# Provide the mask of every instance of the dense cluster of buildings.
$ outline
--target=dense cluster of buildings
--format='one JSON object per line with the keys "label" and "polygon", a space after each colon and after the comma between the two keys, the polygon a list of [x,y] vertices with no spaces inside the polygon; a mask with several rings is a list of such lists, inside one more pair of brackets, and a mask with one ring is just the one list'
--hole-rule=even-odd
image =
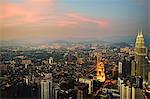
{"label": "dense cluster of buildings", "polygon": [[139,99],[150,98],[150,70],[149,49],[145,47],[144,42],[144,38],[142,32],[140,32],[137,37],[135,45],[135,51],[133,47],[113,47],[113,45],[87,44],[78,44],[76,43],[69,46],[62,47],[58,44],[51,45],[50,47],[45,46],[38,48],[25,47],[25,48],[6,47],[2,47],[1,50],[0,67],[1,71],[0,84],[1,93],[0,94],[1,98],[18,98],[49,99],[64,99],[68,98],[75,99],[97,98],[110,99],[114,98],[117,99]]}
{"label": "dense cluster of buildings", "polygon": [[143,99],[147,98],[146,99],[150,98],[149,94],[150,90],[149,91],[150,77],[149,75],[150,71],[150,62],[148,58],[148,51],[144,44],[144,38],[142,32],[139,32],[137,36],[135,46],[135,50],[134,54],[130,53],[129,49],[124,49],[124,52],[128,55],[123,56],[122,60],[118,63],[118,69],[119,73],[118,82],[119,89],[120,91],[121,99]]}

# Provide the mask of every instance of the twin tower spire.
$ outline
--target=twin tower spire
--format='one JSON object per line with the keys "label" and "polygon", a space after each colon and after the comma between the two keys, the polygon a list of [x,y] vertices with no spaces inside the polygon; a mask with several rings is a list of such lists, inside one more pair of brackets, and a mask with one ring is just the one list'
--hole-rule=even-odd
{"label": "twin tower spire", "polygon": [[137,48],[141,48],[145,47],[144,45],[145,41],[144,43],[144,38],[142,30],[141,29],[140,33],[138,29],[138,35],[137,35],[135,47]]}
{"label": "twin tower spire", "polygon": [[[145,63],[145,58],[147,54],[147,53],[144,42],[144,37],[142,31],[139,32],[138,30],[138,34],[136,39],[135,48],[135,58],[136,66],[135,64],[136,68],[135,70],[136,76],[140,76],[144,78],[145,78],[145,67],[146,61]],[[134,72],[134,67],[133,70]]]}
{"label": "twin tower spire", "polygon": [[138,28],[138,36],[142,36],[143,38],[143,35],[142,28],[140,32]]}

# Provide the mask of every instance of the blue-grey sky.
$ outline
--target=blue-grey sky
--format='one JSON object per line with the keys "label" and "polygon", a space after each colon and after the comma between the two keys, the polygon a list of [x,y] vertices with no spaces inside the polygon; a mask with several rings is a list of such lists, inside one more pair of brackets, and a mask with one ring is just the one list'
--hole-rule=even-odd
{"label": "blue-grey sky", "polygon": [[0,2],[2,6],[2,13],[0,13],[0,18],[2,22],[2,29],[1,33],[2,37],[2,40],[27,40],[37,42],[47,40],[80,39],[101,39],[112,38],[114,39],[120,37],[133,37],[137,35],[138,28],[143,30],[145,36],[149,34],[149,20],[150,14],[149,10],[150,2],[149,0],[5,0]]}

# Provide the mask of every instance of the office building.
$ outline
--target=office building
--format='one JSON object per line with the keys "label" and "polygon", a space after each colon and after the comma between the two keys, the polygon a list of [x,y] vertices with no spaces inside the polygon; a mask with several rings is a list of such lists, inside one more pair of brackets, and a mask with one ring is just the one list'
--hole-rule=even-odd
{"label": "office building", "polygon": [[77,99],[84,99],[88,98],[88,84],[82,83],[80,83],[78,87],[77,94]]}
{"label": "office building", "polygon": [[146,65],[146,61],[145,57],[147,56],[147,51],[145,45],[144,38],[141,30],[140,34],[139,32],[136,39],[135,48],[135,63],[136,61],[135,68],[135,74],[136,76],[140,76],[144,78],[145,80],[145,73],[146,75],[145,69]]}
{"label": "office building", "polygon": [[52,78],[51,74],[45,74],[45,78],[42,80],[41,81],[41,99],[51,99],[52,97]]}
{"label": "office building", "polygon": [[142,91],[142,89],[134,87],[135,86],[129,86],[123,83],[122,85],[121,83],[120,94],[120,99],[144,99]]}
{"label": "office building", "polygon": [[93,91],[93,80],[91,79],[83,78],[79,78],[79,83],[83,83],[88,84],[88,94],[91,94]]}

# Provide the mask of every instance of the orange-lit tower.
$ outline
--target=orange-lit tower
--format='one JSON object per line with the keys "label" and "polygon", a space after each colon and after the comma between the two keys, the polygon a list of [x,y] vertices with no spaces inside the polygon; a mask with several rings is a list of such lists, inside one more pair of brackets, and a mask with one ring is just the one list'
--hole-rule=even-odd
{"label": "orange-lit tower", "polygon": [[105,70],[104,63],[99,61],[98,56],[97,57],[96,70],[97,74],[96,72],[96,79],[100,81],[100,82],[104,82],[106,78],[105,75]]}

